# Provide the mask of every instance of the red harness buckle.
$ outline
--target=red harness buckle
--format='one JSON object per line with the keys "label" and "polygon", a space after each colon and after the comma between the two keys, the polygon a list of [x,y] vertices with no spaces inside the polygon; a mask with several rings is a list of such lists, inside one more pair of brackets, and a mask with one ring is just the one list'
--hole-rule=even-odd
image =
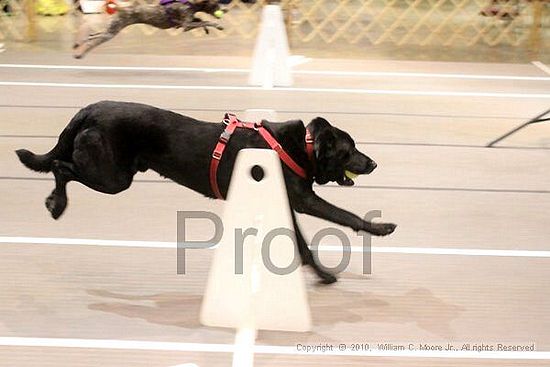
{"label": "red harness buckle", "polygon": [[225,144],[228,142],[232,134],[233,133],[228,132],[226,128],[222,133],[219,138],[219,141]]}
{"label": "red harness buckle", "polygon": [[212,155],[212,159],[213,158],[219,161],[220,159],[221,161],[222,153],[223,152],[215,151],[214,151]]}

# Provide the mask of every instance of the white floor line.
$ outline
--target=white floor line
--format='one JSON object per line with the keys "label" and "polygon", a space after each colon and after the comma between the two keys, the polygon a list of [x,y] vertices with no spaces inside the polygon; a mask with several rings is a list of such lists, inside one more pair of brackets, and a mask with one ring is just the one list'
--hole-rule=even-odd
{"label": "white floor line", "polygon": [[[484,249],[421,247],[392,247],[372,246],[371,253],[417,254],[422,255],[442,255],[475,256],[512,257],[545,258],[550,258],[550,251],[538,250],[516,250],[494,249]],[[90,246],[119,247],[159,248],[176,249],[176,243],[165,241],[139,241],[117,240],[84,239],[74,238],[27,237],[20,237],[0,236],[0,243],[13,244],[36,245],[67,245]],[[319,247],[319,251],[324,252],[342,252],[342,247],[337,245],[331,246],[323,245]],[[362,246],[351,246],[350,251],[354,253],[364,252]],[[213,250],[214,246],[208,248]]]}
{"label": "white floor line", "polygon": [[[102,349],[170,351],[189,352],[232,353],[236,347],[232,344],[189,343],[173,342],[117,340],[89,339],[59,338],[6,337],[0,337],[0,346],[31,347],[80,348]],[[550,360],[550,352],[544,351],[513,352],[497,351],[490,352],[464,351],[430,351],[408,350],[394,351],[372,350],[361,351],[350,350],[339,351],[336,347],[333,351],[302,352],[295,346],[283,346],[255,345],[254,352],[258,354],[333,356],[378,357],[407,358],[469,359],[533,360]]]}
{"label": "white floor line", "polygon": [[[509,75],[464,74],[460,73],[428,73],[412,72],[356,71],[310,70],[293,70],[293,74],[298,75],[348,76],[381,77],[428,78],[471,79],[480,80],[514,80],[537,81],[550,81],[550,77],[525,76]],[[245,68],[210,68],[188,67],[158,67],[136,66],[98,66],[76,65],[21,64],[0,64],[0,68],[38,69],[51,70],[96,70],[100,71],[104,70],[115,71],[142,71],[165,72],[193,72],[216,73],[249,73],[251,69]],[[303,61],[310,61],[306,58],[303,60],[297,58],[292,60],[292,64],[296,64]]]}
{"label": "white floor line", "polygon": [[16,237],[0,236],[0,243],[26,244],[35,245],[69,245],[92,246],[119,247],[129,247],[152,248],[170,248],[172,249],[176,247],[176,242],[158,241],[146,241],[112,240],[90,239],[68,238],[33,237]]}
{"label": "white floor line", "polygon": [[267,89],[262,87],[236,86],[172,85],[126,84],[108,84],[74,83],[33,82],[1,81],[0,86],[41,87],[64,88],[83,88],[106,89],[148,89],[171,90],[212,90],[235,91],[244,91],[285,92],[337,93],[363,94],[380,95],[395,95],[418,96],[453,97],[476,97],[538,99],[550,99],[550,94],[536,93],[509,93],[487,92],[463,92],[441,91],[401,90],[389,90],[342,88],[312,88],[290,87],[279,87]]}
{"label": "white floor line", "polygon": [[136,66],[97,66],[75,65],[62,65],[40,64],[0,64],[0,68],[31,69],[60,70],[96,70],[101,71],[105,70],[112,71],[133,71],[176,72],[193,72],[216,73],[246,73],[250,72],[250,69],[242,68],[207,68],[185,67],[158,67]]}
{"label": "white floor line", "polygon": [[543,71],[547,74],[550,75],[550,67],[547,66],[543,63],[539,61],[533,61],[532,64],[538,68]]}
{"label": "white floor line", "polygon": [[550,77],[523,76],[503,75],[468,74],[450,73],[431,73],[409,72],[363,72],[339,71],[293,70],[293,74],[312,75],[343,76],[347,76],[382,77],[409,78],[434,78],[451,79],[484,80],[491,80],[540,81],[550,82]]}

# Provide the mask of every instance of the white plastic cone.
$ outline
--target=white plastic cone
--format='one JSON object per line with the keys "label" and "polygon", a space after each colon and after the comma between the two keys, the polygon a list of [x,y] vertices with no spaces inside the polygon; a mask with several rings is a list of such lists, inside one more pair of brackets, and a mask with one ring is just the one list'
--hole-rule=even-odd
{"label": "white plastic cone", "polygon": [[282,11],[280,5],[267,5],[263,7],[260,29],[256,42],[254,51],[252,68],[248,83],[255,86],[262,86],[265,88],[270,88],[274,86],[291,86],[293,82],[290,68],[287,62],[289,55],[289,50],[287,36]]}
{"label": "white plastic cone", "polygon": [[[272,238],[269,248],[269,261],[279,268],[284,268],[293,263],[297,265],[292,272],[280,275],[266,268],[262,255],[262,244],[270,230],[282,228],[293,231],[291,215],[279,156],[274,151],[266,149],[243,149],[239,154],[236,161],[223,218],[224,232],[219,245],[215,250],[201,311],[201,322],[207,326],[228,327],[239,329],[245,336],[258,329],[293,331],[309,331],[311,327],[311,319],[304,279],[300,267],[301,261],[294,241],[283,234]],[[244,232],[249,228],[257,229],[257,234],[248,236],[243,241],[242,256],[236,251],[235,230]],[[251,175],[251,168],[256,165],[262,167],[265,177],[258,183]],[[242,274],[236,274],[236,263],[242,263]]]}

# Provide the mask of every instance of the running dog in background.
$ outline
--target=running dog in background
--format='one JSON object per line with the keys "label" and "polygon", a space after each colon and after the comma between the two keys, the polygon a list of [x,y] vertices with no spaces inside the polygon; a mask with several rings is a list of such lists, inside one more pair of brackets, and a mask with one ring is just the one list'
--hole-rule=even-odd
{"label": "running dog in background", "polygon": [[147,24],[161,29],[180,28],[185,32],[198,28],[203,28],[207,34],[209,26],[220,30],[224,30],[222,26],[214,22],[204,21],[197,17],[196,13],[201,12],[209,14],[220,19],[225,11],[220,8],[217,0],[160,0],[160,4],[133,4],[117,6],[115,13],[111,15],[108,23],[103,31],[91,33],[90,28],[87,24],[83,25],[77,34],[77,38],[73,47],[74,51],[73,56],[76,58],[81,58],[94,48],[111,39],[127,26],[134,24]]}
{"label": "running dog in background", "polygon": [[[292,213],[298,248],[303,263],[311,266],[324,283],[332,283],[337,279],[317,264],[299,229],[294,212],[303,213],[378,236],[390,235],[396,228],[395,224],[369,222],[345,210],[332,205],[315,194],[312,186],[314,182],[321,185],[332,181],[344,186],[354,185],[353,179],[359,174],[370,174],[376,167],[376,163],[358,150],[349,134],[333,126],[321,117],[314,118],[307,126],[299,120],[276,123],[265,121],[255,124],[247,123],[232,132],[227,131],[233,124],[211,123],[201,121],[169,111],[137,103],[103,101],[84,108],[77,113],[61,134],[55,147],[47,154],[37,155],[25,149],[15,151],[21,162],[30,169],[41,172],[54,172],[55,188],[46,200],[46,206],[54,219],[58,219],[67,207],[66,184],[71,181],[76,181],[96,191],[111,194],[116,194],[129,188],[136,173],[152,169],[161,175],[208,197],[225,199],[236,158],[241,148],[274,148],[281,157],[285,182]],[[276,144],[269,143],[265,133],[274,139]],[[224,140],[225,152],[217,150]]]}

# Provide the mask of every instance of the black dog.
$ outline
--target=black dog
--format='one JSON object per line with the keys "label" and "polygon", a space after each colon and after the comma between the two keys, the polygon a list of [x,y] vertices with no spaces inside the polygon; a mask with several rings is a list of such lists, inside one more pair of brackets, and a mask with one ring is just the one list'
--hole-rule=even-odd
{"label": "black dog", "polygon": [[[215,197],[209,181],[209,170],[213,151],[225,126],[201,121],[143,104],[104,101],[88,106],[79,111],[60,135],[57,145],[49,152],[43,155],[36,155],[24,148],[16,151],[21,162],[30,169],[41,172],[54,172],[56,187],[46,201],[46,206],[54,219],[59,218],[67,206],[66,186],[69,181],[77,181],[92,189],[109,194],[116,194],[130,187],[134,176],[139,171],[152,170],[208,197]],[[280,123],[262,122],[262,126],[270,132],[297,164],[308,171],[308,178],[304,179],[283,164],[284,176],[290,204],[294,211],[311,215],[351,228],[356,231],[365,231],[378,236],[391,234],[396,226],[390,223],[370,223],[351,213],[336,207],[317,196],[312,189],[313,181],[321,185],[333,180],[341,185],[353,185],[353,181],[345,175],[345,171],[361,174],[368,174],[376,168],[376,163],[356,149],[354,142],[347,133],[332,126],[325,119],[317,117],[306,126],[313,139],[314,162],[309,160],[305,145],[306,128],[302,121],[296,120]],[[242,128],[235,131],[219,165],[217,180],[221,194],[225,199],[237,153],[244,148],[268,148],[267,144],[255,130]],[[301,234],[293,213],[293,219],[299,250],[303,263],[311,266],[324,283],[332,283],[337,279],[319,267]]]}

